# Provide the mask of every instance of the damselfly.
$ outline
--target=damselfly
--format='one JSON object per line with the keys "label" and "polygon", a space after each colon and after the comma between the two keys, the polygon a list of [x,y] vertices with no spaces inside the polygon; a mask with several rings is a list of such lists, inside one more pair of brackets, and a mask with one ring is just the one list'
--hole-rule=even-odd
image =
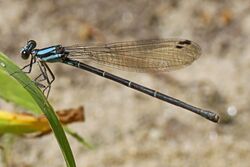
{"label": "damselfly", "polygon": [[47,63],[53,63],[58,62],[73,66],[93,73],[103,77],[114,81],[141,92],[193,112],[205,118],[214,122],[218,122],[219,116],[215,113],[195,107],[179,100],[161,93],[154,90],[122,78],[84,63],[91,62],[116,68],[129,71],[146,72],[168,71],[184,67],[190,64],[195,60],[201,56],[201,48],[195,43],[189,40],[173,39],[157,39],[155,40],[146,40],[126,42],[121,42],[106,44],[101,44],[90,46],[76,45],[65,47],[61,45],[56,45],[40,49],[36,49],[36,42],[33,40],[28,41],[21,51],[21,55],[23,59],[28,59],[30,56],[30,63],[23,68],[29,68],[28,72],[31,72],[33,63],[37,63],[42,73],[35,79],[36,82],[43,80],[47,82],[47,86],[43,85],[44,89],[43,91],[47,90],[49,95],[51,85],[55,78]]}

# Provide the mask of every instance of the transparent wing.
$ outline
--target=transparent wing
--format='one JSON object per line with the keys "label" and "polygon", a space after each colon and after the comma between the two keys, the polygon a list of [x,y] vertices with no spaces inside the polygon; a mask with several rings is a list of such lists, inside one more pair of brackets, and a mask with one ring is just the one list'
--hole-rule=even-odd
{"label": "transparent wing", "polygon": [[85,46],[77,45],[65,47],[65,51],[69,53],[67,57],[71,59],[78,60],[84,63],[89,62],[97,63],[103,65],[123,70],[132,71],[143,72],[164,71],[168,71],[181,68],[186,66],[190,64],[195,60],[201,55],[201,48],[197,44],[193,42],[188,40],[174,39],[158,39],[154,40],[147,40],[124,42],[119,42],[106,44],[102,44],[91,46]]}

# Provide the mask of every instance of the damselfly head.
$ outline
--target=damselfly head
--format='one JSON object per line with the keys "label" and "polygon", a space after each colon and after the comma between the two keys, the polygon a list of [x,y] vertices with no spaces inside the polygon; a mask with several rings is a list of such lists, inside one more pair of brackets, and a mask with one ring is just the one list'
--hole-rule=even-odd
{"label": "damselfly head", "polygon": [[24,59],[28,59],[31,54],[33,50],[36,46],[36,42],[33,40],[29,40],[26,45],[26,46],[22,48],[21,53],[21,57]]}

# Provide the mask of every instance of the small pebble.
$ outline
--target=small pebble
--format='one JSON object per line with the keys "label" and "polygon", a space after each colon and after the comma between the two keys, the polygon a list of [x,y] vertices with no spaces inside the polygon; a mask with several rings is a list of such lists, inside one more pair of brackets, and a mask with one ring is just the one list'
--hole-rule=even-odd
{"label": "small pebble", "polygon": [[227,110],[228,115],[231,116],[235,116],[237,113],[237,108],[234,106],[229,106]]}

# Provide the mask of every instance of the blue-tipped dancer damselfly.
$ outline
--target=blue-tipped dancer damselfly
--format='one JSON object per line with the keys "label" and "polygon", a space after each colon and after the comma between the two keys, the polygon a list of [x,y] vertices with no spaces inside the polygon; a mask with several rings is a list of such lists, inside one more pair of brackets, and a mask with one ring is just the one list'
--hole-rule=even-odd
{"label": "blue-tipped dancer damselfly", "polygon": [[215,122],[219,122],[219,117],[216,113],[198,108],[154,90],[122,78],[89,65],[85,64],[90,61],[95,63],[129,71],[144,72],[170,71],[184,67],[190,64],[195,60],[201,56],[201,48],[195,43],[189,40],[173,39],[158,39],[154,40],[147,40],[124,42],[119,42],[107,44],[99,44],[90,46],[76,45],[65,47],[61,45],[56,45],[40,49],[36,49],[36,42],[33,40],[28,41],[21,51],[21,55],[23,59],[28,59],[30,56],[30,63],[23,68],[29,68],[28,72],[31,72],[33,63],[37,63],[42,73],[34,80],[37,81],[41,80],[41,76],[47,83],[46,87],[43,84],[44,90],[50,91],[51,85],[55,78],[47,63],[53,63],[58,62],[73,66],[93,73],[103,77],[114,81],[131,88],[156,98],[191,111],[209,120]]}

